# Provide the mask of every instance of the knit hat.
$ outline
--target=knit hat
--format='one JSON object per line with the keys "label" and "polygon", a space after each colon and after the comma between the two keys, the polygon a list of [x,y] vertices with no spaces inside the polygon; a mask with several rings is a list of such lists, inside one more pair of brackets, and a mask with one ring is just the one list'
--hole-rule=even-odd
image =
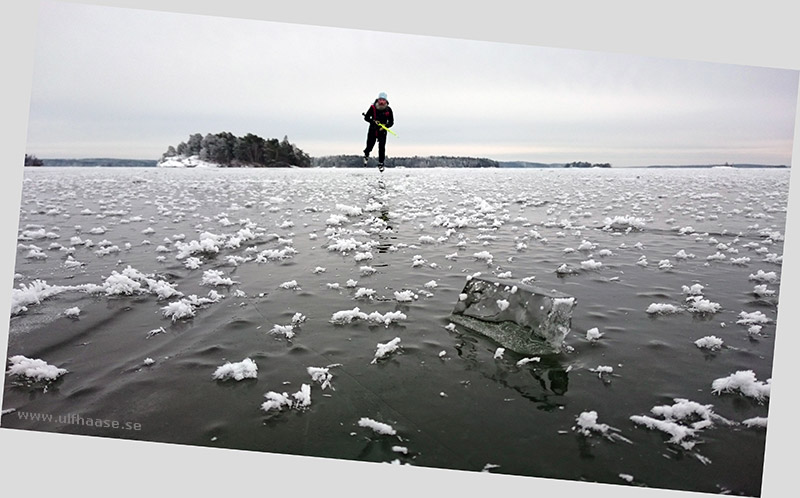
{"label": "knit hat", "polygon": [[378,99],[383,99],[388,100],[387,95],[385,92],[380,92],[378,96]]}

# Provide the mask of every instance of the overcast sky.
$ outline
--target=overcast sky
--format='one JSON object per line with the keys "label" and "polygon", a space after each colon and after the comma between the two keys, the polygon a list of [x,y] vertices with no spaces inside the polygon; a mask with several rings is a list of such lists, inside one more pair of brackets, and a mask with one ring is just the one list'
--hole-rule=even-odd
{"label": "overcast sky", "polygon": [[389,135],[389,156],[462,155],[545,162],[609,162],[615,165],[739,163],[790,164],[799,78],[796,70],[702,62],[459,39],[87,5],[43,2],[38,24],[26,152],[42,158],[103,157],[157,159],[170,146],[186,140],[192,133],[230,132],[288,139],[312,156],[361,153],[367,126],[361,116],[380,91],[386,91],[395,114],[397,137]]}

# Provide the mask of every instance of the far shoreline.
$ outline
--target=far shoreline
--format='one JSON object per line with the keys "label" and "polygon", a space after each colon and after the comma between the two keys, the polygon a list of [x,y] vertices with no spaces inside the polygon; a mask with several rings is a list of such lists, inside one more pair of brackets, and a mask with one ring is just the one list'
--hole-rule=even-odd
{"label": "far shoreline", "polygon": [[[404,158],[390,158],[387,162],[387,167],[403,167],[409,169],[429,167],[442,167],[459,169],[466,168],[531,169],[578,169],[582,170],[599,169],[758,169],[791,169],[791,166],[783,165],[757,164],[707,164],[675,165],[599,166],[594,165],[573,167],[566,165],[569,163],[543,163],[524,161],[497,161],[489,159],[479,158],[485,165],[470,165],[464,161],[472,158],[461,157],[443,158],[439,161],[435,158],[420,158],[430,165],[422,166],[403,164],[418,158]],[[186,164],[169,166],[162,165],[160,160],[108,158],[50,158],[41,160],[42,164],[35,166],[26,165],[25,168],[50,167],[97,167],[190,168],[194,167],[227,169],[258,168],[269,169],[288,168],[292,166],[228,166],[188,159]],[[337,169],[370,169],[374,166],[366,166],[362,164],[352,165],[352,158],[356,158],[360,164],[361,160],[358,156],[341,156],[347,158],[344,165]],[[337,167],[312,165],[301,169],[333,169]],[[451,166],[446,163],[455,161],[460,162],[459,166]],[[402,165],[394,165],[395,160]],[[487,166],[489,162],[497,165]]]}

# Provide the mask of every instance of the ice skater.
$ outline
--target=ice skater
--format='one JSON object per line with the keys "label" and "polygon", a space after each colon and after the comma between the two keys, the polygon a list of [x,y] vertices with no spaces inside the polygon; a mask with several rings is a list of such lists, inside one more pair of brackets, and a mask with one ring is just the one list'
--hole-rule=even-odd
{"label": "ice skater", "polygon": [[376,100],[364,114],[363,112],[364,120],[370,123],[367,135],[366,144],[364,151],[364,165],[366,166],[370,154],[377,140],[378,143],[378,167],[380,172],[384,171],[385,150],[388,128],[392,127],[394,123],[393,111],[390,106],[385,92],[381,92]]}

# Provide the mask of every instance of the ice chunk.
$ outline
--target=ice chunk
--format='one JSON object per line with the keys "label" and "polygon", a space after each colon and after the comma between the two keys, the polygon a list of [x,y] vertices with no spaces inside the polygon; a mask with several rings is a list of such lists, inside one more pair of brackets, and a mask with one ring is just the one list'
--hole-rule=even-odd
{"label": "ice chunk", "polygon": [[464,298],[458,301],[452,313],[451,320],[481,333],[495,340],[507,349],[523,354],[538,354],[560,352],[565,338],[570,331],[572,311],[576,303],[575,298],[556,291],[551,291],[506,280],[489,277],[473,277],[468,280],[461,294]]}

